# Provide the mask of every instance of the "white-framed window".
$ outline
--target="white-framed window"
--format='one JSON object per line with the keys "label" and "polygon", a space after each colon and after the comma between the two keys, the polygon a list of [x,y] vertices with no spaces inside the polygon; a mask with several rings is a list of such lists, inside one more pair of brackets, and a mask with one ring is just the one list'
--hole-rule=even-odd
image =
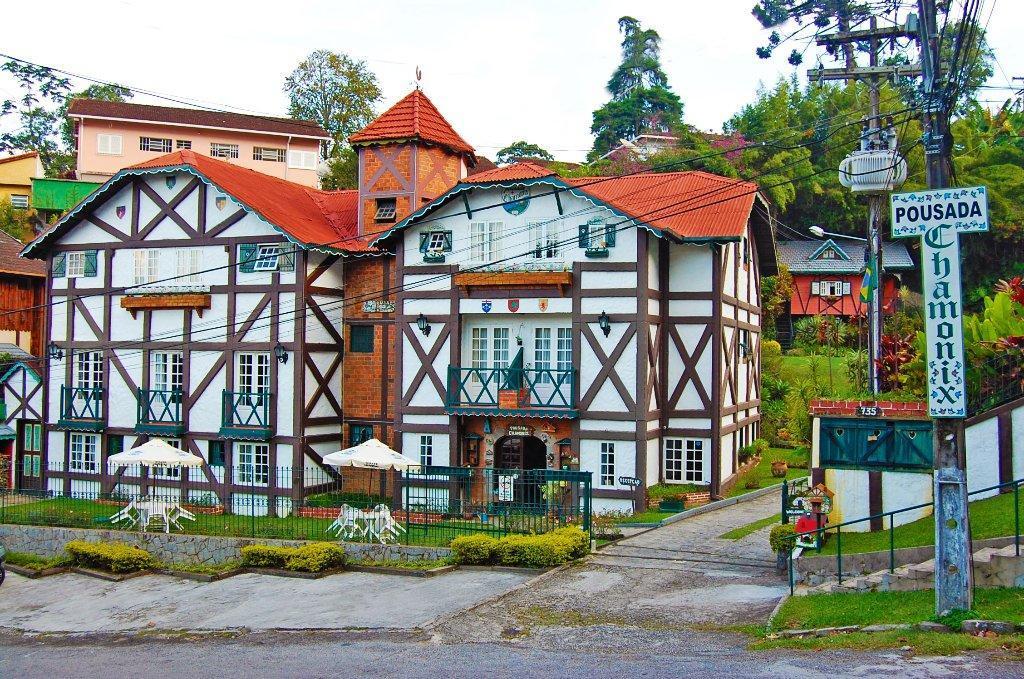
{"label": "white-framed window", "polygon": [[[471,367],[483,371],[489,368],[489,328],[471,328]],[[477,383],[481,381],[478,373],[472,374],[472,382]]]}
{"label": "white-framed window", "polygon": [[529,223],[529,239],[532,249],[532,258],[538,260],[559,258],[560,254],[558,242],[558,223],[553,221]]}
{"label": "white-framed window", "polygon": [[210,142],[210,156],[218,158],[224,158],[235,159],[239,158],[239,145],[237,144]]}
{"label": "white-framed window", "polygon": [[387,223],[396,221],[397,211],[397,199],[393,197],[375,199],[375,221]]}
{"label": "white-framed window", "polygon": [[601,449],[600,458],[599,481],[600,485],[607,487],[615,485],[615,448],[613,442],[601,442]]}
{"label": "white-framed window", "polygon": [[84,277],[86,273],[86,252],[82,251],[73,251],[66,254],[66,273],[68,278],[75,278]]}
{"label": "white-framed window", "polygon": [[508,368],[510,361],[510,329],[506,327],[497,327],[493,329],[492,342],[492,354],[491,361],[493,366],[497,368]]}
{"label": "white-framed window", "polygon": [[850,283],[846,281],[813,281],[811,285],[812,289],[812,294],[828,297],[839,297],[845,294],[850,294]]}
{"label": "white-framed window", "polygon": [[77,351],[73,354],[75,359],[74,370],[74,383],[75,387],[86,390],[103,387],[103,372],[102,351]]}
{"label": "white-framed window", "polygon": [[420,465],[426,467],[433,465],[433,437],[430,435],[420,435],[419,452]]}
{"label": "white-framed window", "polygon": [[270,391],[270,354],[266,352],[238,352],[236,356],[236,391],[251,393],[266,393]]}
{"label": "white-framed window", "polygon": [[[176,480],[181,478],[181,467],[173,467],[151,466],[151,474],[154,478]],[[181,439],[165,439],[166,443],[179,450],[184,450]]]}
{"label": "white-framed window", "polygon": [[592,219],[587,224],[587,242],[591,248],[599,248],[608,246],[607,237],[607,225],[599,219]]}
{"label": "white-framed window", "polygon": [[10,199],[12,206],[17,209],[27,209],[30,204],[30,198],[28,195],[20,194],[11,194]]}
{"label": "white-framed window", "polygon": [[159,391],[170,391],[181,390],[183,382],[183,357],[180,351],[152,351],[150,355],[152,389]]}
{"label": "white-framed window", "polygon": [[97,136],[97,153],[103,155],[123,155],[123,140],[121,135],[99,133]]}
{"label": "white-framed window", "polygon": [[[550,371],[552,358],[552,333],[551,328],[545,327],[534,328],[534,363],[533,367],[538,371]],[[536,382],[544,384],[551,384],[550,372],[538,372]]]}
{"label": "white-framed window", "polygon": [[160,251],[157,249],[145,249],[134,251],[134,285],[143,285],[155,282],[159,277],[159,259]]}
{"label": "white-framed window", "polygon": [[202,282],[202,277],[200,273],[202,266],[202,249],[198,248],[178,248],[176,251],[176,282],[180,284],[197,284]]}
{"label": "white-framed window", "polygon": [[175,141],[175,146],[177,150],[190,150],[192,147],[192,141],[179,139]]}
{"label": "white-framed window", "polygon": [[235,483],[240,484],[266,486],[269,482],[269,448],[268,444],[252,443],[237,443],[234,470]]}
{"label": "white-framed window", "polygon": [[257,247],[256,257],[254,261],[253,271],[276,271],[279,267],[280,246],[276,244],[262,244]]}
{"label": "white-framed window", "polygon": [[426,250],[429,252],[443,252],[447,249],[450,249],[446,232],[442,231],[434,231],[427,234]]}
{"label": "white-framed window", "polygon": [[253,147],[253,159],[260,161],[281,162],[285,162],[285,149],[281,148],[263,147]]}
{"label": "white-framed window", "polygon": [[172,139],[167,138],[145,137],[140,137],[139,147],[141,151],[147,151],[164,153],[168,153],[172,151]]}
{"label": "white-framed window", "polygon": [[490,222],[472,222],[470,226],[470,251],[472,260],[479,263],[485,263],[493,261],[498,258],[498,254],[500,250],[499,244],[503,228],[503,222],[498,221]]}
{"label": "white-framed window", "polygon": [[319,153],[311,151],[289,150],[288,153],[288,168],[315,170],[318,163]]}
{"label": "white-framed window", "polygon": [[69,471],[84,473],[98,473],[99,436],[95,434],[70,433],[70,442]]}
{"label": "white-framed window", "polygon": [[557,329],[557,345],[556,368],[559,371],[568,371],[572,369],[572,327],[561,327]]}
{"label": "white-framed window", "polygon": [[701,484],[705,483],[704,466],[704,441],[699,439],[664,439],[664,474],[666,483],[694,483]]}

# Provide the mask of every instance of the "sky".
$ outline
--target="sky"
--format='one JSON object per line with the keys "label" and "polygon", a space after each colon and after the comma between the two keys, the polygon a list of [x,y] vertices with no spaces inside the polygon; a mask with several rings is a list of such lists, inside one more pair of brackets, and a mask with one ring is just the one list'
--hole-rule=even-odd
{"label": "sky", "polygon": [[[40,30],[3,31],[0,52],[68,71],[222,109],[284,116],[288,99],[281,89],[284,78],[311,50],[325,48],[363,59],[377,76],[384,95],[380,112],[414,88],[416,66],[422,70],[422,88],[459,132],[480,154],[493,158],[497,149],[522,138],[550,150],[558,159],[581,160],[592,145],[591,112],[609,99],[604,86],[620,58],[617,19],[627,13],[662,35],[662,64],[673,89],[684,100],[684,120],[704,130],[716,130],[753,97],[760,84],[770,85],[794,71],[786,62],[787,47],[769,61],[757,59],[753,51],[767,36],[750,12],[754,0],[679,0],[660,2],[593,0],[518,0],[506,2],[472,0],[266,1],[180,0],[174,3],[126,0],[95,0],[90,3],[38,0],[5,6],[6,26],[46,26]],[[1018,38],[1024,20],[1024,3],[1019,0],[984,0],[983,13],[999,64],[990,85],[1004,88],[1012,76],[1024,74],[1024,42]],[[0,99],[17,96],[17,86],[8,78],[0,77]],[[1011,93],[1006,89],[990,89],[982,96],[1001,101]],[[138,95],[134,102],[176,104]]]}

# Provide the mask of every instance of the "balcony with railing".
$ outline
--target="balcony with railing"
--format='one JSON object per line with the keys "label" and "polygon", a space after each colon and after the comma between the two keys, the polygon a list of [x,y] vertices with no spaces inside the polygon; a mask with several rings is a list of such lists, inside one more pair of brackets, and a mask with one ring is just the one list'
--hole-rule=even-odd
{"label": "balcony with railing", "polygon": [[74,387],[62,385],[60,392],[60,414],[57,424],[61,428],[86,431],[101,431],[105,425],[103,409],[103,397],[104,391],[102,387]]}
{"label": "balcony with railing", "polygon": [[145,389],[139,389],[137,393],[137,417],[136,432],[174,437],[179,436],[184,432],[184,424],[182,420],[182,393],[180,389],[163,390]]}
{"label": "balcony with railing", "polygon": [[222,421],[220,433],[224,437],[236,439],[267,440],[271,438],[270,404],[272,396],[271,392],[230,391],[224,390],[222,398]]}
{"label": "balcony with railing", "polygon": [[509,367],[468,368],[452,366],[448,369],[446,408],[448,414],[492,416],[507,415],[565,418],[577,418],[575,386],[575,369],[523,368],[521,362],[514,361]]}

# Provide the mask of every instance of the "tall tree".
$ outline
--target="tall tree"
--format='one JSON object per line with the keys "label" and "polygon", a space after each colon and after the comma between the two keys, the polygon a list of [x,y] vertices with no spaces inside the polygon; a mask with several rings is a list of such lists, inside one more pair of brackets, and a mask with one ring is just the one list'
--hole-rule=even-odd
{"label": "tall tree", "polygon": [[596,137],[591,157],[599,157],[615,146],[623,138],[633,138],[644,133],[667,133],[682,123],[683,104],[678,96],[670,90],[667,76],[660,65],[660,37],[656,30],[643,28],[638,20],[632,17],[626,16],[619,19],[619,27],[622,34],[622,61],[613,73],[607,85],[612,100],[593,112],[592,132]]}
{"label": "tall tree", "polygon": [[63,171],[68,158],[62,151],[58,140],[59,108],[70,89],[69,79],[60,76],[50,69],[11,60],[0,66],[0,71],[8,73],[16,80],[21,91],[21,97],[4,100],[0,108],[0,118],[11,116],[16,119],[13,128],[0,132],[0,151],[37,151],[47,176],[55,176]]}
{"label": "tall tree", "polygon": [[323,179],[324,188],[353,188],[343,185],[351,182],[351,155],[346,138],[371,122],[375,116],[374,105],[382,96],[376,77],[363,60],[354,59],[345,54],[316,49],[285,78],[284,91],[290,96],[289,115],[294,118],[316,121],[331,135],[332,143],[323,149],[323,157],[332,169]]}
{"label": "tall tree", "polygon": [[498,151],[496,155],[496,163],[499,165],[506,165],[512,163],[521,158],[537,158],[550,161],[555,159],[548,151],[537,145],[522,140],[514,142]]}

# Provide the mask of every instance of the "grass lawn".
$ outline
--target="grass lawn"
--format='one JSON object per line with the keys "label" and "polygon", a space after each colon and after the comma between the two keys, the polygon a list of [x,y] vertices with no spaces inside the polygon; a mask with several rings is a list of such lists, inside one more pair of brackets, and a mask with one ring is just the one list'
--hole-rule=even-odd
{"label": "grass lawn", "polygon": [[786,475],[787,480],[808,476],[809,472],[806,468],[794,468],[793,464],[802,464],[806,466],[809,462],[809,451],[805,448],[792,449],[770,448],[756,467],[741,475],[731,489],[726,493],[726,497],[733,497],[746,494],[757,488],[746,488],[749,482],[756,481],[759,488],[781,483],[782,479],[773,477],[771,473],[771,463],[777,460],[783,460],[789,463],[790,467]]}
{"label": "grass lawn", "polygon": [[[1014,495],[1010,493],[969,503],[971,537],[977,540],[995,537],[1010,536],[1014,534]],[[934,544],[934,518],[929,516],[895,528],[893,539],[895,548],[925,546]],[[890,531],[885,530],[869,533],[848,533],[844,531],[842,537],[842,553],[858,553],[888,550],[890,545]],[[821,554],[835,554],[837,542],[833,532],[822,549]],[[1020,505],[1022,523],[1024,523],[1024,494],[1022,494]]]}
{"label": "grass lawn", "polygon": [[679,512],[647,511],[629,515],[623,515],[616,520],[616,523],[658,523],[666,518],[674,515]]}
{"label": "grass lawn", "polygon": [[832,650],[874,651],[892,649],[909,649],[910,653],[920,656],[948,656],[971,651],[990,651],[994,653],[993,659],[1019,662],[1024,660],[1024,634],[1002,635],[992,638],[982,638],[965,634],[925,632],[912,629],[869,634],[864,633],[841,634],[819,638],[806,638],[792,639],[763,637],[750,644],[749,649],[753,651],[764,651],[782,649],[813,651]]}
{"label": "grass lawn", "polygon": [[[275,517],[229,514],[215,515],[196,512],[196,521],[182,521],[183,532],[190,534],[248,537],[268,539],[321,540],[334,541],[338,538],[325,530],[334,520],[299,516]],[[7,523],[86,528],[117,528],[104,520],[118,511],[120,506],[100,503],[90,500],[58,497],[4,507],[0,515],[0,523]],[[429,546],[446,545],[457,536],[481,532],[459,522],[422,525],[410,525],[407,533],[399,539],[406,544]]]}
{"label": "grass lawn", "polygon": [[751,534],[765,527],[780,523],[781,519],[780,514],[775,514],[752,522],[740,527],[735,528],[720,536],[722,539],[739,539]]}
{"label": "grass lawn", "polygon": [[[848,372],[845,364],[846,356],[842,355],[837,357],[815,356],[783,356],[780,374],[782,380],[789,384],[797,384],[806,380],[812,380],[812,364],[818,364],[816,382],[826,388],[831,385],[832,396],[838,398],[852,395],[854,390],[848,378]],[[830,380],[830,365],[831,367],[831,383]]]}
{"label": "grass lawn", "polygon": [[[935,594],[933,590],[908,592],[881,592],[822,594],[789,597],[773,621],[773,629],[802,629],[852,625],[915,623],[931,619],[934,614]],[[1017,623],[1024,623],[1024,588],[979,588],[975,590],[974,609],[977,618],[1009,621]]]}

